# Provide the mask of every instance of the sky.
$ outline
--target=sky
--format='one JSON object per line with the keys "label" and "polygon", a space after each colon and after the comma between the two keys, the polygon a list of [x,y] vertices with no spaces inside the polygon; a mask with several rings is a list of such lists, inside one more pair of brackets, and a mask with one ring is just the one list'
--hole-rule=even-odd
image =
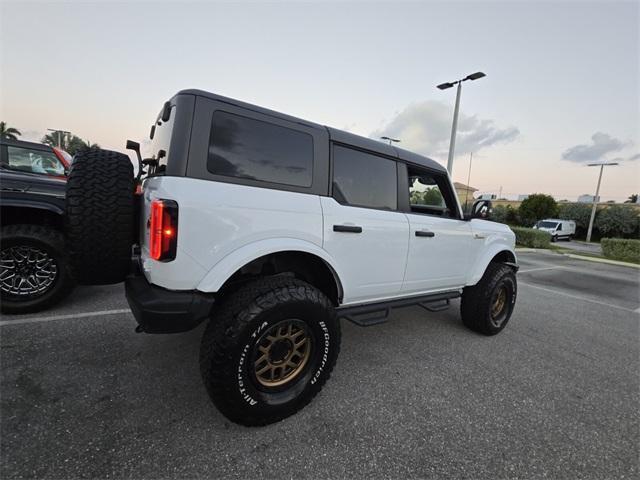
{"label": "sky", "polygon": [[25,139],[39,140],[48,128],[66,130],[105,148],[122,150],[127,139],[143,141],[164,101],[183,88],[199,88],[370,137],[390,136],[401,139],[401,146],[446,164],[456,89],[438,90],[435,86],[482,70],[486,77],[463,85],[452,179],[467,184],[470,156],[473,151],[470,184],[485,193],[499,193],[508,198],[537,192],[568,200],[594,192],[599,170],[585,164],[617,160],[621,165],[604,169],[601,199],[621,201],[640,190],[640,1],[561,2],[522,1],[500,2],[294,2],[42,2],[0,0],[0,119],[21,130]]}

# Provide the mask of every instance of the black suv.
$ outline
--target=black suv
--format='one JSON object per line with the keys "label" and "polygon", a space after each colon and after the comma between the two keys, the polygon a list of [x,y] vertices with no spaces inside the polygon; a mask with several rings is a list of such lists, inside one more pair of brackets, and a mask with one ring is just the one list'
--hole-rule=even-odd
{"label": "black suv", "polygon": [[63,233],[63,219],[65,198],[66,176],[69,165],[66,152],[41,144],[0,138],[0,282],[1,308],[3,313],[23,313],[37,311],[49,307],[71,292],[74,284],[68,265]]}

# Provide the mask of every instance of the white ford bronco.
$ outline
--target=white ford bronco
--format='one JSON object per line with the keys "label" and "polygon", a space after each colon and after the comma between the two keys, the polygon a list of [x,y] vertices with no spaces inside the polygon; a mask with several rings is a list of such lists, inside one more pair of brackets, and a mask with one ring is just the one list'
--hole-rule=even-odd
{"label": "white ford bronco", "polygon": [[391,308],[416,304],[434,312],[448,307],[450,300],[461,296],[462,323],[476,332],[492,336],[504,328],[513,312],[517,287],[513,232],[505,225],[485,220],[490,204],[476,201],[471,215],[464,215],[446,170],[434,160],[383,143],[203,91],[185,89],[166,102],[150,132],[151,156],[142,160],[139,144],[129,141],[126,146],[138,153],[139,165],[137,176],[127,154],[103,150],[89,150],[75,158],[68,180],[66,200],[66,234],[75,277],[82,284],[107,284],[125,281],[127,298],[141,333],[182,333],[208,320],[201,343],[200,368],[204,384],[214,404],[230,420],[246,425],[263,425],[283,419],[308,404],[326,382],[336,361],[340,344],[340,317],[364,326],[385,321]]}

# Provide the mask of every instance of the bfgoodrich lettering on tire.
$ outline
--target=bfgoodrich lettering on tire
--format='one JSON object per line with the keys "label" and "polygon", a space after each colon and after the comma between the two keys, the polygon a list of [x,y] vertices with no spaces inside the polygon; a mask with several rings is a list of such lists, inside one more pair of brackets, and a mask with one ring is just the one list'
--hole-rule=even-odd
{"label": "bfgoodrich lettering on tire", "polygon": [[475,286],[464,288],[461,304],[461,314],[463,322],[470,329],[486,335],[495,335],[505,328],[512,314],[515,304],[517,292],[516,276],[512,268],[506,265],[498,263],[490,263],[480,281]]}
{"label": "bfgoodrich lettering on tire", "polygon": [[201,345],[200,364],[203,381],[213,402],[224,415],[234,422],[249,426],[273,423],[293,414],[310,402],[328,379],[336,361],[340,345],[340,329],[332,304],[324,294],[307,283],[291,277],[278,276],[260,279],[246,285],[233,294],[217,309],[204,334]]}

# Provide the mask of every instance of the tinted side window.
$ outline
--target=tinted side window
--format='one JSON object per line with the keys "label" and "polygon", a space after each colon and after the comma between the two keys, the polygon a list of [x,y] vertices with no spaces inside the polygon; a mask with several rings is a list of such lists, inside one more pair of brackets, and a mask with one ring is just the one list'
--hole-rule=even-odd
{"label": "tinted side window", "polygon": [[313,137],[308,134],[277,125],[221,111],[214,111],[209,146],[207,168],[212,174],[304,187],[310,187],[312,183],[313,157]]}
{"label": "tinted side window", "polygon": [[408,166],[409,206],[412,213],[435,215],[447,217],[457,217],[457,206],[449,185],[446,175],[440,174],[432,173],[427,170],[412,166]]}
{"label": "tinted side window", "polygon": [[60,176],[64,176],[64,166],[53,152],[34,150],[9,146],[7,147],[8,159],[8,168],[16,170],[47,175]]}
{"label": "tinted side window", "polygon": [[334,197],[341,203],[358,206],[382,209],[397,210],[397,175],[396,162],[379,156],[336,145],[333,148],[333,187]]}

